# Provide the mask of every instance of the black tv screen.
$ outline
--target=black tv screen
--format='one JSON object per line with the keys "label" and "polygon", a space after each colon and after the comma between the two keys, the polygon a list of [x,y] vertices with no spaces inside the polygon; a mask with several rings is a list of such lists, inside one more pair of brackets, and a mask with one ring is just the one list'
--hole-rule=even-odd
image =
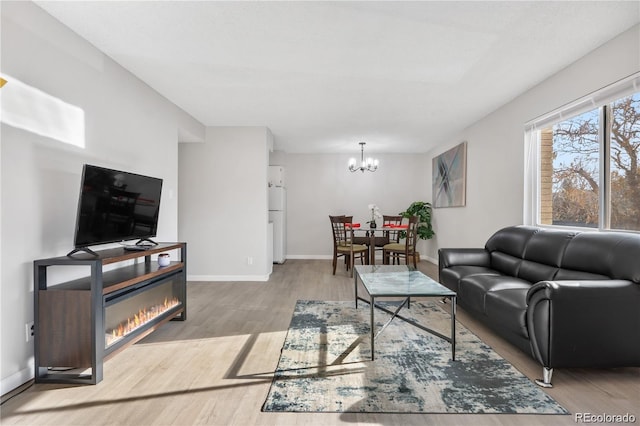
{"label": "black tv screen", "polygon": [[106,243],[129,240],[150,238],[156,235],[162,185],[162,179],[85,164],[83,169],[75,233],[75,248]]}

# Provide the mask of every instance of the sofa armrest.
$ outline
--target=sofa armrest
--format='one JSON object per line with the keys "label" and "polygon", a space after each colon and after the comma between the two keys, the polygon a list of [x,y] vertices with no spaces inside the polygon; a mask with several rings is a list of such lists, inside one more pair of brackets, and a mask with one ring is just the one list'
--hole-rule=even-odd
{"label": "sofa armrest", "polygon": [[490,267],[490,259],[489,252],[483,248],[444,248],[438,250],[439,262],[439,267],[440,269],[458,265],[479,266]]}
{"label": "sofa armrest", "polygon": [[527,324],[533,356],[544,366],[549,368],[640,366],[640,285],[624,280],[594,280],[592,281],[542,281],[533,285],[527,294]]}

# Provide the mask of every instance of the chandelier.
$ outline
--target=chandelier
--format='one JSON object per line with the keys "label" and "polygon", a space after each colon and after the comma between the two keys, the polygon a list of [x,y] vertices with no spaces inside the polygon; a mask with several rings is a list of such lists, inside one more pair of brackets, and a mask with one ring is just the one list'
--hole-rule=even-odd
{"label": "chandelier", "polygon": [[364,153],[364,148],[365,142],[360,142],[361,150],[361,159],[359,167],[356,164],[357,162],[355,158],[351,158],[349,161],[349,170],[352,172],[359,171],[363,172],[366,170],[374,172],[378,169],[379,162],[377,159],[367,158],[365,162]]}

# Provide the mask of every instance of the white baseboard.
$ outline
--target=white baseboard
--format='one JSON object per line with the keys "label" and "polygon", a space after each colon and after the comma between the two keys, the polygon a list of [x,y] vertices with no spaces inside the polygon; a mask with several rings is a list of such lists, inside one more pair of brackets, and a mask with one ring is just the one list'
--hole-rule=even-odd
{"label": "white baseboard", "polygon": [[[334,257],[331,255],[287,255],[285,259],[293,259],[314,260],[330,260]],[[429,262],[437,264],[438,263],[437,259],[430,258],[421,254],[421,259],[428,260]],[[376,256],[376,259],[382,259],[382,256]]]}
{"label": "white baseboard", "polygon": [[331,255],[288,255],[287,254],[286,259],[293,259],[312,260],[330,260],[334,257]]}
{"label": "white baseboard", "polygon": [[436,264],[436,265],[438,264],[438,260],[430,257],[425,256],[421,254],[421,258],[427,260],[432,263]]}
{"label": "white baseboard", "polygon": [[[286,259],[292,259],[311,260],[332,260],[334,256],[330,255],[288,255],[287,254]],[[376,259],[382,259],[382,257],[380,256],[376,256]]]}
{"label": "white baseboard", "polygon": [[34,362],[33,357],[29,362],[29,367],[21,370],[14,374],[3,379],[0,383],[0,395],[4,395],[11,391],[28,382],[34,378]]}

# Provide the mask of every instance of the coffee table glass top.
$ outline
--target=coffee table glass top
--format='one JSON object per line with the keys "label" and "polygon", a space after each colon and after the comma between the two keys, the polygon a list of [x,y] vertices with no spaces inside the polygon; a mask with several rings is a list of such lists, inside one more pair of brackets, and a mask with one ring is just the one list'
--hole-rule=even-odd
{"label": "coffee table glass top", "polygon": [[449,289],[410,266],[402,265],[356,265],[355,269],[369,295],[376,297],[387,296],[456,296],[456,293]]}

